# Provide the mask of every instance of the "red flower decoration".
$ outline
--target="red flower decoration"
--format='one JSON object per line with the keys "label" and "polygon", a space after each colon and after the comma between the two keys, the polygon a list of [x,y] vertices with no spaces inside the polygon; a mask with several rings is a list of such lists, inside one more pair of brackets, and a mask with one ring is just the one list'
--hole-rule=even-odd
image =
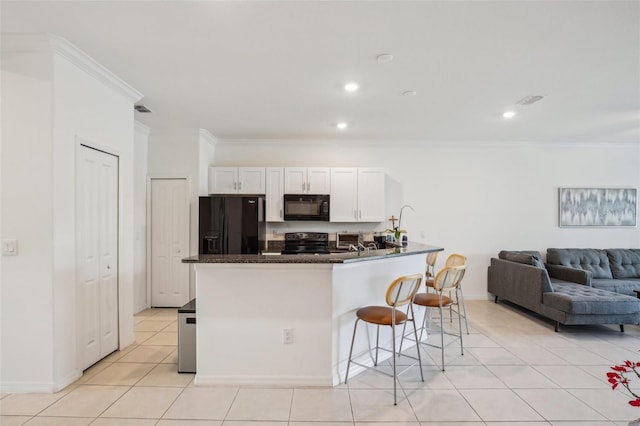
{"label": "red flower decoration", "polygon": [[640,362],[634,362],[626,360],[623,365],[616,365],[611,367],[614,372],[606,372],[608,384],[611,384],[612,390],[615,390],[620,384],[624,387],[633,399],[628,402],[630,406],[640,407],[640,396],[630,389],[630,380],[624,374],[634,373],[640,379]]}

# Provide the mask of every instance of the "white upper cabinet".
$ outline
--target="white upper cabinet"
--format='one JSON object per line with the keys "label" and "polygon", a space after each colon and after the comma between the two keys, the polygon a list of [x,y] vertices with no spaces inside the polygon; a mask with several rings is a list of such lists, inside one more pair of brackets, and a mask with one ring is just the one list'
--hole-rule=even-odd
{"label": "white upper cabinet", "polygon": [[265,167],[209,167],[209,194],[265,194],[266,185],[265,182]]}
{"label": "white upper cabinet", "polygon": [[385,218],[385,177],[383,168],[331,168],[330,217],[331,222],[383,222]]}
{"label": "white upper cabinet", "polygon": [[284,189],[284,168],[279,168],[270,167],[266,169],[266,222],[280,222],[284,221],[284,205],[283,201]]}
{"label": "white upper cabinet", "polygon": [[312,167],[310,168],[300,167],[288,167],[284,169],[284,194],[329,194],[331,189],[331,168]]}
{"label": "white upper cabinet", "polygon": [[359,221],[364,222],[382,222],[386,220],[385,203],[385,174],[383,168],[358,168],[358,199]]}

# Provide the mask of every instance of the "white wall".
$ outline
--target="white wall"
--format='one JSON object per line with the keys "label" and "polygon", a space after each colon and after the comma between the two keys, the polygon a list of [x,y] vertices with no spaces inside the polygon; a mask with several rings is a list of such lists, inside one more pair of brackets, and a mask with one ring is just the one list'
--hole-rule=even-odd
{"label": "white wall", "polygon": [[146,200],[148,148],[148,137],[150,132],[150,128],[136,121],[135,126],[134,153],[134,195],[133,199],[134,205],[134,238],[135,242],[134,251],[134,312],[137,313],[149,307],[149,303],[147,299],[147,276],[146,243],[147,239],[146,228]]}
{"label": "white wall", "polygon": [[[10,233],[21,242],[19,256],[3,262],[2,299],[2,386],[4,391],[56,391],[68,385],[82,374],[77,367],[76,312],[76,231],[75,227],[76,153],[81,142],[119,156],[119,326],[120,348],[133,343],[133,102],[139,95],[66,41],[53,36],[40,36],[37,41],[28,36],[23,41],[26,47],[47,59],[32,66],[9,69],[7,65],[20,61],[24,54],[3,50],[3,90],[5,73],[12,83],[8,98],[3,92],[3,111],[12,111],[13,117],[3,116],[3,163],[12,163],[6,171],[11,173],[11,179],[2,179],[3,238]],[[42,84],[33,82],[33,69],[44,73],[48,81]],[[10,36],[16,42],[21,36]]]}
{"label": "white wall", "polygon": [[5,44],[9,39],[2,38],[2,71],[0,78],[2,118],[1,129],[1,219],[0,228],[1,238],[18,239],[18,256],[1,257],[0,302],[0,382],[2,389],[48,391],[53,388],[53,249],[53,225],[52,221],[53,195],[52,133],[53,119],[51,108],[52,98],[52,54],[46,50],[15,51]]}
{"label": "white wall", "polygon": [[[490,258],[503,249],[525,249],[540,250],[544,255],[547,247],[640,247],[640,228],[558,228],[558,187],[640,187],[640,144],[623,144],[511,143],[434,143],[407,142],[363,143],[354,142],[328,143],[256,141],[219,141],[216,147],[215,165],[270,166],[384,166],[386,171],[387,215],[398,214],[403,203],[413,205],[415,212],[405,209],[402,224],[411,240],[444,247],[445,251],[440,255],[437,267],[441,267],[447,254],[458,252],[468,256],[468,271],[465,277],[465,295],[469,298],[486,298],[486,273]],[[334,231],[346,227],[342,225],[323,225]],[[382,230],[390,226],[388,222],[379,224],[375,228]]]}

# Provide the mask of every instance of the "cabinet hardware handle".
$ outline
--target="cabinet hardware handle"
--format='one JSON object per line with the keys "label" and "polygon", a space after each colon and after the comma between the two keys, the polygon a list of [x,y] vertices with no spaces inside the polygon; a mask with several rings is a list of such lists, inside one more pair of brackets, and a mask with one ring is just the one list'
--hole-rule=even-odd
{"label": "cabinet hardware handle", "polygon": [[239,182],[238,185],[238,190],[241,190],[242,188],[242,182]]}
{"label": "cabinet hardware handle", "polygon": [[237,182],[234,181],[233,189],[236,190],[237,190]]}
{"label": "cabinet hardware handle", "polygon": [[307,191],[310,191],[310,182],[307,182]]}
{"label": "cabinet hardware handle", "polygon": [[304,181],[302,184],[302,191],[305,191],[305,185],[306,185]]}
{"label": "cabinet hardware handle", "polygon": [[280,216],[282,219],[283,215],[283,209],[280,209]]}

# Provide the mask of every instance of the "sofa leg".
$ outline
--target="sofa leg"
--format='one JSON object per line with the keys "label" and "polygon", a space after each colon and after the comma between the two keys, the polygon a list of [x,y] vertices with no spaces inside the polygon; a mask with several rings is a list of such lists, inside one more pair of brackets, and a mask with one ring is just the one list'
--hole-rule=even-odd
{"label": "sofa leg", "polygon": [[494,303],[497,303],[498,301],[498,297],[496,294],[494,301]]}
{"label": "sofa leg", "polygon": [[624,333],[624,324],[620,324],[619,326],[620,328],[620,332]]}
{"label": "sofa leg", "polygon": [[558,332],[559,328],[559,323],[557,320],[555,323],[555,332]]}

